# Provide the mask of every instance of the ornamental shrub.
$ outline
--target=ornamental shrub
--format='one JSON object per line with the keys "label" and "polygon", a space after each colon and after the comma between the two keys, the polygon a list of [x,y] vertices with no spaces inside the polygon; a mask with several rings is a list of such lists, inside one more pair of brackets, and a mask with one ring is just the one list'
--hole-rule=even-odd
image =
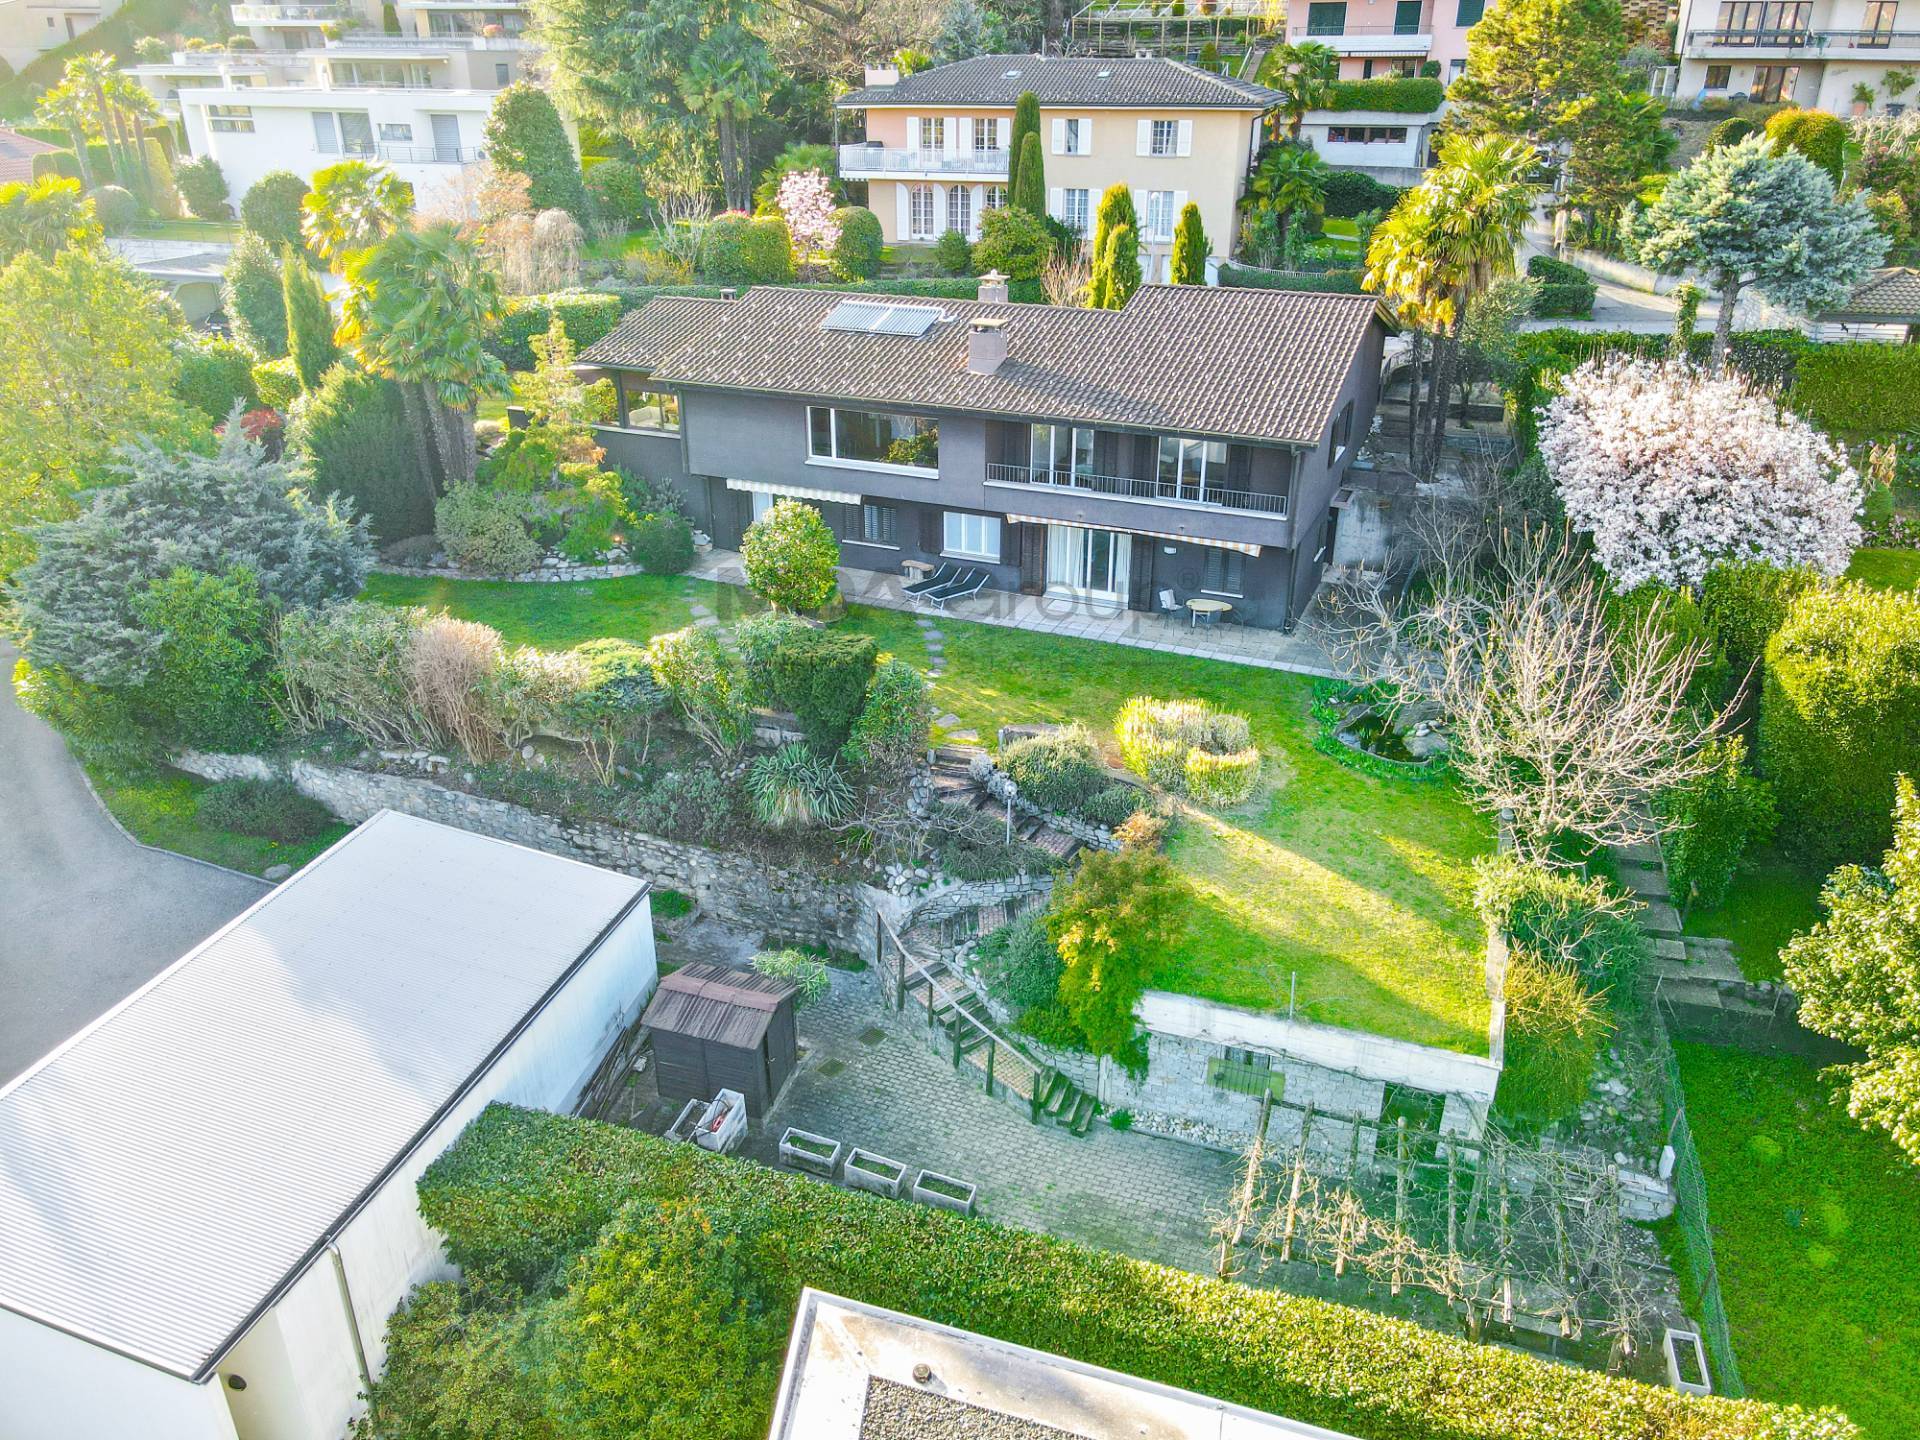
{"label": "ornamental shrub", "polygon": [[818,627],[777,611],[745,618],[734,630],[745,662],[749,688],[762,703],[793,712],[814,750],[823,756],[835,753],[846,742],[863,707],[876,664],[876,643],[870,636]]}
{"label": "ornamental shrub", "polygon": [[854,799],[852,788],[830,757],[814,753],[803,744],[792,744],[756,758],[749,767],[744,787],[759,823],[776,830],[800,830],[838,823],[852,811]]}
{"label": "ornamental shrub", "polygon": [[1037,912],[1001,927],[980,940],[973,964],[989,991],[997,998],[1019,1010],[1052,1004],[1057,998],[1062,962]]}
{"label": "ornamental shrub", "polygon": [[277,249],[254,232],[243,233],[235,243],[223,273],[222,304],[234,336],[260,361],[270,361],[287,353],[286,319]]}
{"label": "ornamental shrub", "polygon": [[1390,212],[1405,192],[1403,188],[1382,183],[1363,173],[1335,170],[1324,175],[1324,215],[1336,218],[1353,218],[1371,210]]}
{"label": "ornamental shrub", "polygon": [[244,229],[265,243],[270,255],[278,255],[282,246],[305,247],[301,224],[304,200],[310,188],[306,180],[290,171],[280,170],[267,173],[250,188],[241,201],[240,214]]}
{"label": "ornamental shrub", "polygon": [[109,184],[97,186],[88,194],[93,204],[95,217],[107,235],[122,235],[141,217],[141,204],[131,192],[118,185]]}
{"label": "ornamental shrub", "polygon": [[1782,847],[1806,861],[1828,866],[1845,861],[1870,863],[1891,843],[1896,774],[1920,775],[1920,595],[1846,583],[1830,590],[1810,590],[1798,598],[1766,648],[1758,747],[1759,769],[1776,787]]}
{"label": "ornamental shrub", "polygon": [[890,654],[879,656],[859,714],[840,753],[843,764],[874,779],[894,778],[904,774],[927,751],[933,714],[928,682],[914,667]]}
{"label": "ornamental shrub", "polygon": [[781,215],[754,216],[748,223],[741,243],[740,254],[744,282],[750,284],[778,284],[790,282],[794,277],[793,241],[786,220]]}
{"label": "ornamental shrub", "polygon": [[833,212],[838,231],[838,237],[830,253],[829,263],[833,274],[842,281],[863,281],[877,273],[882,263],[884,247],[884,231],[878,218],[869,208],[848,205]]}
{"label": "ornamental shrub", "polygon": [[1002,208],[984,212],[980,220],[981,238],[972,248],[971,263],[977,274],[997,270],[1014,280],[1037,280],[1049,258],[1052,243],[1042,220],[1024,209]]}
{"label": "ornamental shrub", "polygon": [[1699,606],[1703,622],[1718,644],[1731,679],[1737,684],[1755,676],[1770,638],[1780,627],[1798,596],[1820,585],[1820,577],[1808,567],[1780,567],[1756,561],[1722,563],[1709,571],[1700,588]]}
{"label": "ornamental shrub", "polygon": [[631,225],[643,220],[649,212],[643,172],[638,166],[618,159],[603,159],[585,173],[585,186],[596,213],[601,219],[617,221]]}
{"label": "ornamental shrub", "polygon": [[1212,808],[1223,808],[1242,803],[1250,797],[1257,782],[1261,764],[1260,752],[1254,747],[1219,755],[1194,746],[1187,754],[1183,776],[1186,793],[1197,803]]}
{"label": "ornamental shrub", "polygon": [[533,339],[546,336],[555,317],[559,319],[569,341],[580,351],[608,335],[618,324],[624,309],[621,297],[604,291],[573,289],[510,298],[488,337],[487,346],[511,371],[525,371],[534,368]]}
{"label": "ornamental shrub", "polygon": [[[447,1238],[450,1258],[469,1275],[506,1277],[532,1287],[554,1276],[630,1203],[637,1218],[682,1198],[704,1207],[716,1234],[740,1237],[748,1267],[784,1321],[766,1351],[778,1360],[791,1311],[803,1285],[989,1335],[1373,1440],[1477,1440],[1539,1433],[1541,1415],[1551,1415],[1562,1440],[1855,1440],[1857,1432],[1833,1411],[1809,1412],[1748,1401],[1692,1397],[1490,1346],[1324,1299],[1244,1286],[937,1209],[888,1201],[604,1123],[495,1105],[429,1168],[419,1184],[420,1214]],[[771,1394],[775,1376],[756,1370],[758,1393]]]}
{"label": "ornamental shrub", "polygon": [[351,601],[318,609],[297,609],[283,616],[278,635],[278,661],[286,688],[289,715],[295,730],[314,731],[338,724],[377,746],[414,748],[432,743],[433,736],[416,709],[411,681],[411,653],[414,637],[431,617],[422,607],[398,608],[369,602]]}
{"label": "ornamental shrub", "polygon": [[1259,772],[1260,754],[1252,745],[1247,717],[1217,710],[1203,700],[1162,700],[1138,695],[1125,703],[1116,718],[1115,732],[1126,768],[1162,788],[1209,805],[1236,804],[1250,796]]}
{"label": "ornamental shrub", "polygon": [[250,371],[250,380],[261,404],[285,412],[299,396],[301,388],[296,362],[291,355],[283,355],[274,360],[253,365]]}
{"label": "ornamental shrub", "polygon": [[583,643],[572,652],[584,667],[580,682],[556,707],[555,720],[584,743],[603,784],[611,784],[620,746],[638,744],[640,765],[645,763],[653,718],[669,704],[667,694],[654,680],[643,648],[623,640],[601,638]]}
{"label": "ornamental shrub", "polygon": [[1147,846],[1130,846],[1120,851],[1087,850],[1070,884],[1056,887],[1046,913],[1045,928],[1063,962],[1058,1000],[1095,1054],[1111,1057],[1138,1080],[1146,1074],[1147,1054],[1133,1012],[1151,977],[1179,946],[1188,910],[1187,893],[1165,855]]}
{"label": "ornamental shrub", "polygon": [[152,581],[131,601],[134,618],[159,640],[146,678],[137,691],[137,700],[170,738],[193,749],[250,752],[267,742],[277,729],[270,609],[255,573],[243,567],[218,576],[180,567]]}
{"label": "ornamental shrub", "polygon": [[208,154],[181,162],[175,169],[176,184],[191,214],[196,218],[208,220],[224,220],[229,216],[228,186],[218,162]]}
{"label": "ornamental shrub", "polygon": [[1503,853],[1475,861],[1475,906],[1485,921],[1506,935],[1512,944],[1543,960],[1573,969],[1591,990],[1627,997],[1648,954],[1647,941],[1636,920],[1630,900],[1600,877],[1586,878],[1573,871],[1549,869]]}
{"label": "ornamental shrub", "polygon": [[1218,267],[1218,284],[1227,287],[1358,294],[1363,293],[1362,270],[1335,270],[1318,273],[1258,269],[1239,265],[1223,264]]}
{"label": "ornamental shrub", "polygon": [[703,278],[720,285],[743,285],[751,282],[746,253],[751,217],[744,212],[730,211],[713,218],[701,236],[697,266]]}
{"label": "ornamental shrub", "polygon": [[1740,859],[1750,847],[1770,840],[1777,818],[1772,786],[1754,776],[1747,768],[1745,739],[1736,734],[1711,741],[1705,752],[1712,768],[1688,785],[1659,797],[1659,811],[1673,826],[1664,843],[1669,879],[1683,906],[1716,906],[1725,899]]}
{"label": "ornamental shrub", "polygon": [[524,521],[525,501],[518,497],[473,484],[463,484],[446,493],[434,506],[434,530],[451,561],[462,568],[489,575],[508,576],[523,573],[533,568],[541,554]]}
{"label": "ornamental shrub", "polygon": [[253,360],[249,353],[231,340],[212,334],[200,334],[174,347],[179,366],[174,383],[174,395],[215,423],[225,423],[237,402],[248,409],[258,404],[258,392],[252,378]]}
{"label": "ornamental shrub", "polygon": [[478,1290],[450,1281],[432,1281],[415,1289],[389,1319],[386,1334],[386,1363],[371,1392],[371,1407],[353,1422],[350,1440],[487,1440],[508,1435],[520,1440],[559,1440],[547,1416],[545,1396],[529,1350],[532,1313],[511,1303],[519,1297]]}
{"label": "ornamental shrub", "polygon": [[972,262],[971,248],[964,233],[958,230],[950,229],[940,235],[934,245],[934,262],[949,275],[964,275],[969,273]]}
{"label": "ornamental shrub", "polygon": [[74,756],[89,768],[97,768],[111,778],[127,778],[150,772],[163,761],[169,744],[128,691],[91,685],[58,666],[35,666],[24,656],[16,661],[12,679],[16,696],[23,709],[40,717],[61,734]]}
{"label": "ornamental shrub", "polygon": [[212,828],[288,843],[298,843],[319,838],[338,822],[328,808],[285,781],[236,779],[216,782],[200,792],[196,802],[196,818]]}
{"label": "ornamental shrub", "polygon": [[749,587],[775,607],[791,611],[811,611],[824,607],[838,596],[839,545],[817,508],[800,501],[785,498],[776,500],[762,516],[748,527],[740,547]]}
{"label": "ornamental shrub", "polygon": [[679,574],[690,568],[696,557],[692,528],[685,518],[675,513],[655,511],[639,515],[627,528],[626,547],[630,559],[639,564],[650,574]]}
{"label": "ornamental shrub", "polygon": [[816,1002],[830,992],[831,982],[826,964],[816,957],[799,950],[787,948],[756,953],[749,962],[758,974],[797,985],[799,993],[796,998],[796,1008]]}
{"label": "ornamental shrub", "polygon": [[562,208],[583,224],[590,216],[579,162],[554,103],[544,89],[522,79],[497,92],[483,131],[487,157],[496,169],[525,176],[529,183],[529,197],[534,211]]}
{"label": "ornamental shrub", "polygon": [[1838,188],[1845,176],[1849,131],[1846,122],[1824,111],[1789,108],[1777,112],[1767,119],[1764,133],[1778,150],[1792,150],[1804,156],[1823,170]]}
{"label": "ornamental shrub", "polygon": [[1077,814],[1077,806],[1087,797],[1108,787],[1112,783],[1099,759],[1095,743],[1085,727],[1076,723],[1017,740],[1001,751],[1000,766],[1014,782],[1021,797],[1044,810],[1066,814]]}
{"label": "ornamental shrub", "polygon": [[655,680],[669,696],[687,729],[719,756],[731,757],[747,742],[752,730],[744,677],[737,662],[711,631],[693,625],[652,637],[645,650]]}
{"label": "ornamental shrub", "polygon": [[433,533],[435,492],[432,479],[422,466],[398,383],[345,364],[331,366],[295,408],[288,435],[288,447],[305,458],[310,469],[312,493],[322,497],[335,494],[351,498],[357,514],[363,515],[375,540],[384,544]]}
{"label": "ornamental shrub", "polygon": [[1745,115],[1734,115],[1717,123],[1709,132],[1705,148],[1710,151],[1716,149],[1735,145],[1751,136],[1762,132],[1762,123]]}
{"label": "ornamental shrub", "polygon": [[1577,973],[1566,967],[1544,961],[1530,950],[1514,948],[1505,978],[1506,1023],[1504,1063],[1496,1091],[1495,1107],[1499,1114],[1544,1125],[1574,1112],[1585,1099],[1600,1046],[1612,1028],[1604,1003],[1587,990]]}
{"label": "ornamental shrub", "polygon": [[1604,613],[1617,651],[1641,643],[1650,617],[1662,656],[1675,659],[1684,649],[1693,648],[1700,655],[1688,685],[1688,696],[1702,706],[1716,706],[1726,694],[1730,676],[1726,661],[1691,592],[1648,582],[1624,594],[1611,590],[1605,598]]}
{"label": "ornamental shrub", "polygon": [[290,247],[281,254],[281,274],[289,356],[295,368],[302,391],[311,390],[340,356],[334,340],[335,318],[320,281],[300,257],[300,253]]}
{"label": "ornamental shrub", "polygon": [[1539,317],[1586,318],[1590,316],[1597,293],[1597,285],[1589,275],[1578,267],[1544,255],[1535,255],[1528,260],[1527,276],[1542,282],[1537,289],[1532,313]]}

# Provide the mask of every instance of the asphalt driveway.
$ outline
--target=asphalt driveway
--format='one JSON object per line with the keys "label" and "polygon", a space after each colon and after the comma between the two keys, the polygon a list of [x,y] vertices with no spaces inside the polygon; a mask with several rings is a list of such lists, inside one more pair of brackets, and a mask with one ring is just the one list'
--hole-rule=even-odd
{"label": "asphalt driveway", "polygon": [[14,648],[0,641],[0,1084],[4,1084],[64,1039],[91,1021],[270,889],[266,882],[136,846],[122,835],[95,800],[60,737],[36,717],[20,710],[11,688]]}

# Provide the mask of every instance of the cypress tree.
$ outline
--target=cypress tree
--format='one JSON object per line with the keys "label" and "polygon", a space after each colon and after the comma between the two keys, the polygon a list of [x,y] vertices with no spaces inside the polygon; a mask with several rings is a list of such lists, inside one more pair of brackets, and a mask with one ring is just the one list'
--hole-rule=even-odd
{"label": "cypress tree", "polygon": [[[1097,207],[1092,245],[1093,274],[1089,303],[1091,308],[1120,308],[1140,283],[1138,256],[1138,221],[1130,188],[1123,183],[1115,183],[1104,192]],[[1124,258],[1116,270],[1113,239],[1121,228],[1128,232],[1131,261],[1131,281],[1126,280],[1126,267]]]}
{"label": "cypress tree", "polygon": [[1009,201],[1010,207],[1025,210],[1036,218],[1043,218],[1046,214],[1046,194],[1044,164],[1039,136],[1030,133],[1025,139],[1016,169],[1018,179],[1010,188]]}
{"label": "cypress tree", "polygon": [[[1010,132],[1009,157],[1009,195],[1011,204],[1025,208],[1021,197],[1025,192],[1020,187],[1020,176],[1027,159],[1025,140],[1030,135],[1038,139],[1040,119],[1037,96],[1032,92],[1025,92],[1018,98]],[[1040,177],[1034,184],[1035,192],[1040,195],[1044,206],[1044,178]],[[1031,213],[1044,214],[1044,207]]]}
{"label": "cypress tree", "polygon": [[1174,238],[1171,258],[1170,279],[1172,284],[1205,284],[1206,262],[1210,247],[1205,233],[1197,204],[1189,201],[1181,210]]}
{"label": "cypress tree", "polygon": [[1103,298],[1104,309],[1122,309],[1142,282],[1137,233],[1131,225],[1119,224],[1110,231],[1106,252],[1106,283]]}
{"label": "cypress tree", "polygon": [[322,375],[338,358],[338,351],[333,339],[334,319],[331,308],[317,279],[301,259],[288,247],[283,250],[281,276],[288,345],[303,390],[312,389]]}

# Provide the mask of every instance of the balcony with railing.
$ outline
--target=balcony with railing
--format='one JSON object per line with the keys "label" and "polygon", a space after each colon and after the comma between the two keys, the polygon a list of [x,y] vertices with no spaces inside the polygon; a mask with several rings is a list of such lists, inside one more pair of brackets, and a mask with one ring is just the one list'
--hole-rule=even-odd
{"label": "balcony with railing", "polygon": [[1305,24],[1292,26],[1289,39],[1325,45],[1344,56],[1424,56],[1433,43],[1433,23],[1427,6],[1399,5],[1393,22],[1349,22],[1343,5],[1305,7]]}
{"label": "balcony with railing", "polygon": [[423,165],[459,165],[476,164],[485,158],[485,148],[450,145],[411,145],[379,143],[378,158],[389,163]]}
{"label": "balcony with railing", "polygon": [[964,150],[948,153],[939,150],[888,148],[876,143],[844,144],[839,149],[839,173],[843,179],[956,176],[984,179],[1006,179],[1008,175],[1008,157],[1005,151],[980,151]]}
{"label": "balcony with railing", "polygon": [[1843,30],[1788,27],[1702,30],[1686,32],[1685,52],[1689,57],[1843,59],[1862,61],[1920,59],[1920,30],[1901,31],[1889,29]]}
{"label": "balcony with railing", "polygon": [[1013,464],[988,463],[986,479],[989,485],[1018,485],[1104,496],[1118,500],[1214,510],[1245,512],[1281,520],[1288,516],[1288,497],[1284,494],[1233,488],[1183,478],[1177,481],[1092,474],[1065,469]]}
{"label": "balcony with railing", "polygon": [[349,12],[342,6],[330,4],[247,4],[237,3],[230,6],[234,25],[293,26],[310,27],[331,23],[345,23],[350,19]]}

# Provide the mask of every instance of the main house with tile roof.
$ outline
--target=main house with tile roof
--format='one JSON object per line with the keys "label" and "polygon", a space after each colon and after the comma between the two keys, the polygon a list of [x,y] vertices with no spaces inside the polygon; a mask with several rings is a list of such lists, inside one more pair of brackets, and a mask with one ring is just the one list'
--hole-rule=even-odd
{"label": "main house with tile roof", "polygon": [[1176,217],[1187,202],[1197,203],[1214,256],[1230,258],[1237,233],[1236,208],[1252,156],[1260,145],[1261,117],[1283,99],[1276,91],[1163,58],[1099,58],[990,54],[902,76],[892,68],[869,68],[866,85],[836,102],[843,117],[864,116],[865,139],[839,147],[840,177],[868,184],[868,198],[889,243],[930,243],[950,229],[978,238],[981,214],[1006,203],[1012,119],[1020,95],[1030,92],[1038,98],[1048,212],[1086,233],[1102,192],[1117,182],[1132,187],[1142,226],[1143,266],[1149,279],[1165,279]]}
{"label": "main house with tile roof", "polygon": [[1332,552],[1346,484],[1377,407],[1386,324],[1372,296],[1145,285],[1120,312],[1008,303],[1004,281],[988,276],[977,302],[937,301],[759,286],[736,299],[657,298],[581,355],[582,368],[616,381],[619,422],[597,431],[612,463],[677,484],[698,524],[722,547],[737,547],[748,525],[781,496],[816,505],[841,541],[843,565],[898,574],[918,563],[984,573],[989,587],[1152,611],[1204,596],[1225,600],[1244,624],[1289,627],[1307,605]]}

